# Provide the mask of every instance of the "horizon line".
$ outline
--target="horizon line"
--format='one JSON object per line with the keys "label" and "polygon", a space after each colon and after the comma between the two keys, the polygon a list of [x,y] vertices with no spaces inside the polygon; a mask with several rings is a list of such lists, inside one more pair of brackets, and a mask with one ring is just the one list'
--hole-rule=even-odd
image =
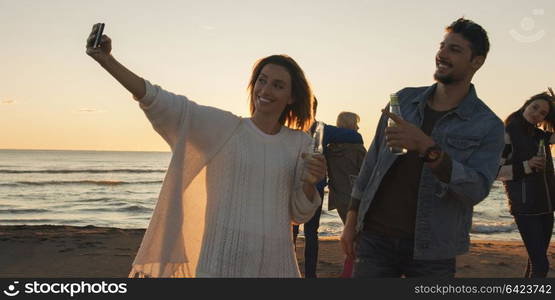
{"label": "horizon line", "polygon": [[148,152],[167,153],[171,153],[171,151],[151,150],[109,150],[87,149],[25,149],[5,148],[0,148],[0,151],[4,150],[13,151],[85,151],[106,152]]}

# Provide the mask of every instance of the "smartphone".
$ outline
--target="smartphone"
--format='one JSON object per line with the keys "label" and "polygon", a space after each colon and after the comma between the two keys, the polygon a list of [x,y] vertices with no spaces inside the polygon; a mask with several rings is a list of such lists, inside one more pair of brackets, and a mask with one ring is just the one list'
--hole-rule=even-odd
{"label": "smartphone", "polygon": [[95,36],[93,41],[92,48],[96,48],[100,46],[101,39],[105,25],[104,23],[98,23],[93,26],[93,32],[95,32]]}

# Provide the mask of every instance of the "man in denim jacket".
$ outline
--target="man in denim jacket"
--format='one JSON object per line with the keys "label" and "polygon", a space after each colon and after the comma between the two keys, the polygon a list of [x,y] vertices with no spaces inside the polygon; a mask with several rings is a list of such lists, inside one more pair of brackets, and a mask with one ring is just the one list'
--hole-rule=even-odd
{"label": "man in denim jacket", "polygon": [[[478,98],[471,80],[475,72],[483,65],[489,49],[487,33],[481,26],[462,17],[446,28],[446,33],[436,56],[435,84],[429,87],[401,89],[398,94],[403,120],[384,110],[372,142],[351,195],[351,203],[346,224],[341,239],[342,247],[348,256],[355,259],[354,277],[455,277],[455,257],[468,251],[473,207],[487,196],[497,172],[500,157],[504,144],[504,127],[500,119]],[[406,148],[409,153],[397,156],[388,149],[392,146]],[[388,117],[397,122],[396,127],[387,127]]]}

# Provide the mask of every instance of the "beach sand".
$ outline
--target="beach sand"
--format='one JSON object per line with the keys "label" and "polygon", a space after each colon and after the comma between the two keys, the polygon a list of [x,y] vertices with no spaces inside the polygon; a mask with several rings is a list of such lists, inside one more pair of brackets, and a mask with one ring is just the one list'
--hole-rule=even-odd
{"label": "beach sand", "polygon": [[[78,277],[104,277],[108,278],[127,277],[132,263],[144,233],[144,229],[129,229],[103,228],[91,226],[82,227],[64,226],[0,226],[0,278],[59,277],[73,278]],[[471,244],[470,252],[457,258],[457,277],[492,278],[521,277],[527,260],[526,252],[521,241],[479,241],[473,240]],[[321,238],[318,271],[318,277],[338,277],[341,272],[344,258],[337,237]],[[553,242],[548,253],[551,264],[549,277],[555,277],[555,246]],[[297,253],[302,272],[304,241],[301,237],[297,242]]]}

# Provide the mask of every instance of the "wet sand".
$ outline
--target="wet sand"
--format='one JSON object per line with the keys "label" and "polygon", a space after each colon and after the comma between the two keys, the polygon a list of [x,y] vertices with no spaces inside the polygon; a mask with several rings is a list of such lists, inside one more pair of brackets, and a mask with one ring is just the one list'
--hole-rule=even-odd
{"label": "wet sand", "polygon": [[[24,226],[0,226],[0,277],[5,278],[54,277],[64,277],[68,278],[83,277],[112,278],[127,277],[132,263],[144,233],[144,229],[129,229],[105,228],[90,226],[83,227],[65,226]],[[527,260],[526,251],[521,241],[480,241],[474,240],[471,244],[470,252],[457,258],[457,277],[494,278],[521,277]],[[317,273],[319,277],[339,277],[342,271],[344,258],[337,237],[320,238],[319,264]],[[548,253],[551,264],[549,277],[555,277],[555,246],[553,242]],[[297,242],[297,252],[301,272],[303,268],[304,239],[300,238]]]}

